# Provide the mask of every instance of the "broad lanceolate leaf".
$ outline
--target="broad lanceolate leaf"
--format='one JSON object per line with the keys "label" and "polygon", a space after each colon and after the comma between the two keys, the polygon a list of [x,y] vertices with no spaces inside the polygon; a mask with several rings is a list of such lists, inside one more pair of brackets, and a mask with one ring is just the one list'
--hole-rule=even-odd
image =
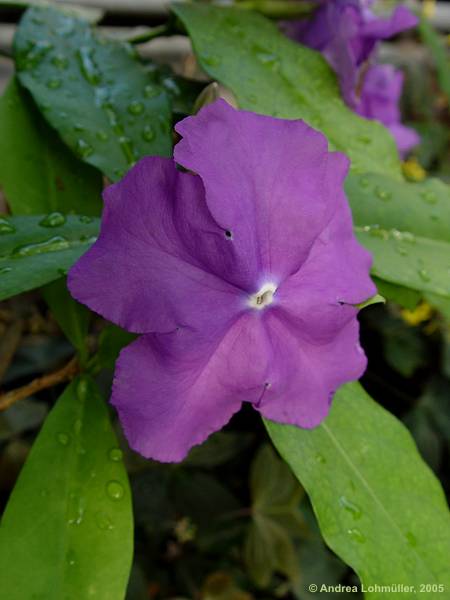
{"label": "broad lanceolate leaf", "polygon": [[79,214],[96,215],[100,213],[102,179],[100,173],[91,167],[80,162],[45,122],[26,91],[21,89],[14,78],[0,100],[0,184],[13,213],[22,214],[33,214],[59,210],[63,212],[73,211]]}
{"label": "broad lanceolate leaf", "polygon": [[12,494],[2,519],[0,529],[0,561],[2,595],[9,600],[39,599],[48,600],[76,599],[123,600],[132,557],[132,514],[130,493],[120,451],[108,417],[107,408],[91,380],[78,377],[65,391],[48,417],[35,443]]}
{"label": "broad lanceolate leaf", "polygon": [[64,141],[85,161],[97,167],[112,180],[118,179],[142,155],[168,155],[171,149],[170,108],[166,92],[155,80],[155,76],[147,71],[129,45],[101,37],[84,21],[69,17],[52,8],[31,8],[24,14],[15,39],[15,57],[21,83],[28,88],[50,124],[57,129]]}
{"label": "broad lanceolate leaf", "polygon": [[450,553],[450,519],[443,492],[438,482],[420,457],[410,435],[401,423],[372,400],[357,383],[344,385],[336,395],[329,417],[316,429],[308,430],[266,421],[266,425],[275,445],[291,467],[310,497],[323,535],[329,546],[356,571],[367,590],[366,599],[382,600],[386,594],[368,586],[399,584],[416,586],[407,599],[435,600],[440,596],[437,590],[442,589],[442,598],[450,589],[450,573],[448,567],[448,557]]}
{"label": "broad lanceolate leaf", "polygon": [[423,292],[428,292],[445,297],[450,297],[450,238],[448,230],[450,219],[450,187],[439,180],[429,180],[423,183],[402,183],[377,175],[364,175],[359,177],[349,176],[346,183],[346,188],[351,206],[357,236],[362,244],[374,255],[373,273],[381,279]]}
{"label": "broad lanceolate leaf", "polygon": [[0,216],[0,300],[43,285],[64,276],[72,265],[92,244],[99,229],[99,219],[83,216],[64,216],[60,213],[51,213],[47,215],[4,218]]}
{"label": "broad lanceolate leaf", "polygon": [[290,119],[303,119],[311,125],[324,133],[335,148],[344,152],[351,158],[354,170],[385,173],[400,178],[399,161],[393,140],[388,132],[379,123],[362,119],[346,107],[341,99],[335,76],[321,55],[289,40],[278,31],[277,27],[261,15],[233,8],[222,8],[198,4],[179,4],[174,7],[174,11],[186,26],[201,65],[209,75],[230,88],[236,96],[240,107],[252,111]]}

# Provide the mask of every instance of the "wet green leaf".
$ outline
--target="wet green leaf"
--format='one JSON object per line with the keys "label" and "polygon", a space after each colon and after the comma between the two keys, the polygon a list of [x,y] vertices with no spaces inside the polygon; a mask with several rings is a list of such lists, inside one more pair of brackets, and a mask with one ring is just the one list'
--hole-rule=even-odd
{"label": "wet green leaf", "polygon": [[[402,584],[416,587],[408,598],[415,599],[436,600],[437,591],[419,591],[424,583],[444,586],[444,590],[450,590],[450,574],[448,568],[448,557],[450,553],[450,517],[444,495],[439,483],[419,455],[409,433],[397,419],[374,402],[357,383],[344,385],[335,395],[330,414],[324,422],[312,431],[266,421],[266,426],[275,445],[289,464],[309,495],[323,535],[330,548],[355,570],[365,586]],[[365,597],[370,600],[380,599],[380,595],[376,590],[367,592]]]}
{"label": "wet green leaf", "polygon": [[422,292],[428,292],[444,297],[450,297],[450,239],[448,233],[448,225],[450,221],[450,187],[438,179],[431,179],[422,183],[402,183],[377,175],[348,176],[346,183],[346,189],[352,210],[356,234],[361,243],[372,253],[374,259],[372,271],[374,275],[383,280]]}
{"label": "wet green leaf", "polygon": [[52,8],[30,8],[20,22],[14,44],[16,65],[21,83],[28,88],[46,119],[59,133],[64,141],[82,160],[97,167],[112,180],[118,180],[143,155],[170,155],[172,145],[170,105],[166,91],[140,62],[133,48],[125,43],[101,37],[84,21],[69,17]]}
{"label": "wet green leaf", "polygon": [[99,227],[99,219],[81,216],[64,216],[60,213],[52,213],[52,225],[48,226],[48,215],[13,217],[0,217],[0,300],[41,286],[64,276],[77,259],[87,250],[96,238]]}
{"label": "wet green leaf", "polygon": [[123,600],[132,559],[132,516],[129,486],[117,442],[109,421],[107,408],[91,380],[77,377],[64,392],[47,419],[34,445],[11,496],[1,522],[0,533],[0,560],[2,572],[2,595],[9,600],[39,599],[52,600],[72,599],[87,600],[94,597],[100,600]]}

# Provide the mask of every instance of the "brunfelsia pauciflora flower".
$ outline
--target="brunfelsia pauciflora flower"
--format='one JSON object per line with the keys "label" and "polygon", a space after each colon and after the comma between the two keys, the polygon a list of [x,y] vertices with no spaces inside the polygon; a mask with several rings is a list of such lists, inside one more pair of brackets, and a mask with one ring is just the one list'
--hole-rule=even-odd
{"label": "brunfelsia pauciflora flower", "polygon": [[380,41],[388,39],[417,25],[418,18],[405,6],[397,6],[389,16],[379,16],[373,12],[374,0],[327,0],[318,4],[318,8],[311,19],[283,23],[283,29],[292,39],[321,52],[337,75],[343,97],[348,106],[364,117],[377,120],[389,128],[396,142],[400,154],[404,155],[421,140],[413,130],[401,125],[399,103],[403,82],[402,72],[389,65],[376,65],[377,49]]}
{"label": "brunfelsia pauciflora flower", "polygon": [[345,155],[328,151],[326,138],[303,122],[284,120],[237,110],[220,100],[181,122],[175,127],[182,138],[175,148],[174,159],[144,157],[120,182],[106,189],[100,238],[69,272],[69,287],[74,297],[113,322],[142,336],[121,352],[117,364],[111,397],[131,446],[145,456],[164,461],[181,461],[191,447],[225,424],[245,401],[267,418],[311,429],[326,417],[333,393],[342,383],[359,378],[367,362],[358,340],[357,305],[375,293],[375,288],[369,277],[370,257],[353,236],[351,215],[342,186],[349,166]]}

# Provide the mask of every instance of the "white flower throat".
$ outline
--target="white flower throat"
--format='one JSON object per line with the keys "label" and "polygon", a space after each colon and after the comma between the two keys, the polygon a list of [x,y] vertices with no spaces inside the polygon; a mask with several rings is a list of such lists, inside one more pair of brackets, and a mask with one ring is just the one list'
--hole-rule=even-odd
{"label": "white flower throat", "polygon": [[272,304],[275,292],[277,288],[275,284],[271,283],[266,283],[261,287],[259,291],[254,294],[250,296],[248,302],[250,307],[255,308],[253,309],[261,310]]}

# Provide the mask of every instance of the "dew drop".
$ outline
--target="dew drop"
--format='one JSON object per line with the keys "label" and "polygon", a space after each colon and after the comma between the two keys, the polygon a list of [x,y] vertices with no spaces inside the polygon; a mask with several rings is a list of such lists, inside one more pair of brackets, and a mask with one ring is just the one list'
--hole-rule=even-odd
{"label": "dew drop", "polygon": [[58,89],[61,87],[62,83],[60,79],[56,78],[52,78],[47,81],[47,88],[52,89]]}
{"label": "dew drop", "polygon": [[108,134],[104,131],[103,130],[99,130],[96,134],[96,138],[101,141],[107,141],[109,138]]}
{"label": "dew drop", "polygon": [[84,498],[80,496],[77,492],[73,492],[69,495],[68,514],[68,524],[77,526],[81,524],[84,518],[85,508],[85,502]]}
{"label": "dew drop", "polygon": [[0,217],[0,235],[16,233],[16,229],[15,226],[6,219]]}
{"label": "dew drop", "polygon": [[96,66],[93,60],[93,49],[89,47],[85,46],[79,49],[77,53],[78,58],[80,62],[80,66],[82,74],[86,81],[92,85],[98,85],[101,79]]}
{"label": "dew drop", "polygon": [[202,58],[203,62],[207,65],[213,67],[218,66],[222,63],[220,57],[213,55],[203,55]]}
{"label": "dew drop", "polygon": [[106,485],[106,492],[108,496],[111,500],[118,501],[122,499],[124,495],[124,489],[123,485],[119,482],[114,480],[110,480]]}
{"label": "dew drop", "polygon": [[70,550],[67,555],[66,560],[67,560],[67,564],[72,567],[76,564],[76,556],[73,550]]}
{"label": "dew drop", "polygon": [[397,245],[395,248],[399,255],[400,254],[402,256],[407,256],[408,254],[408,250],[404,247],[406,246],[401,245]]}
{"label": "dew drop", "polygon": [[12,253],[12,258],[21,258],[49,252],[63,250],[69,248],[70,244],[68,240],[62,236],[55,236],[42,242],[31,244],[22,245],[15,248]]}
{"label": "dew drop", "polygon": [[438,199],[435,193],[431,191],[425,191],[420,194],[421,197],[424,202],[428,204],[433,205],[437,203]]}
{"label": "dew drop", "polygon": [[81,432],[82,426],[83,424],[81,419],[76,419],[74,423],[73,428],[75,435],[79,435]]}
{"label": "dew drop", "polygon": [[147,84],[144,89],[144,94],[146,98],[152,98],[156,96],[160,93],[158,89],[153,86],[149,84]]}
{"label": "dew drop", "polygon": [[80,379],[77,385],[76,392],[77,397],[79,401],[84,402],[87,398],[89,387],[88,381],[85,379]]}
{"label": "dew drop", "polygon": [[324,464],[326,463],[326,459],[321,454],[317,453],[315,457],[316,461],[320,464]]}
{"label": "dew drop", "polygon": [[64,225],[66,222],[66,217],[59,212],[53,212],[48,215],[42,219],[39,223],[40,226],[50,228],[58,227]]}
{"label": "dew drop", "polygon": [[377,197],[381,200],[385,201],[389,201],[392,197],[392,193],[382,188],[377,186],[375,189],[375,193]]}
{"label": "dew drop", "polygon": [[369,145],[371,143],[371,139],[370,136],[364,134],[359,136],[358,135],[357,140],[360,142],[365,145]]}
{"label": "dew drop", "polygon": [[339,503],[346,511],[350,513],[355,520],[357,520],[361,518],[362,514],[361,509],[355,504],[349,500],[344,496],[339,497]]}
{"label": "dew drop", "polygon": [[425,282],[429,282],[431,279],[429,274],[427,270],[423,268],[419,269],[418,270],[418,274],[421,279]]}
{"label": "dew drop", "polygon": [[361,188],[365,189],[366,187],[367,189],[370,184],[370,182],[368,178],[364,177],[360,177],[358,181]]}
{"label": "dew drop", "polygon": [[85,128],[82,124],[78,123],[75,123],[73,126],[73,130],[76,132],[81,132],[85,130]]}
{"label": "dew drop", "polygon": [[146,125],[143,130],[142,132],[142,136],[145,141],[150,142],[155,139],[155,133],[153,127],[150,125]]}
{"label": "dew drop", "polygon": [[133,101],[128,105],[127,109],[130,114],[135,115],[139,115],[143,113],[144,111],[144,106],[142,102],[137,101]]}
{"label": "dew drop", "polygon": [[12,268],[7,266],[5,267],[1,267],[0,270],[0,275],[6,274],[12,271]]}
{"label": "dew drop", "polygon": [[280,61],[278,57],[274,54],[272,54],[264,52],[258,52],[256,55],[259,61],[265,65],[269,66],[272,70],[278,70],[280,66]]}
{"label": "dew drop", "polygon": [[67,433],[63,432],[59,432],[56,436],[57,441],[63,446],[67,446],[69,444],[70,440],[70,435]]}
{"label": "dew drop", "polygon": [[65,69],[68,67],[69,61],[65,56],[57,54],[53,57],[51,61],[53,65],[61,69]]}
{"label": "dew drop", "polygon": [[346,530],[348,534],[352,540],[357,542],[358,543],[364,543],[366,539],[364,535],[360,532],[360,530],[356,528]]}
{"label": "dew drop", "polygon": [[114,529],[114,525],[113,522],[107,513],[102,511],[100,511],[96,513],[95,518],[97,526],[100,530],[105,531]]}
{"label": "dew drop", "polygon": [[92,222],[92,217],[85,215],[83,215],[79,217],[79,220],[81,223],[88,224]]}
{"label": "dew drop", "polygon": [[121,461],[123,457],[123,453],[121,449],[119,448],[113,448],[109,450],[108,455],[109,459],[114,462],[119,462]]}
{"label": "dew drop", "polygon": [[77,140],[76,149],[78,154],[82,159],[88,157],[93,153],[93,149],[91,145],[89,144],[84,140],[80,138],[80,139]]}

